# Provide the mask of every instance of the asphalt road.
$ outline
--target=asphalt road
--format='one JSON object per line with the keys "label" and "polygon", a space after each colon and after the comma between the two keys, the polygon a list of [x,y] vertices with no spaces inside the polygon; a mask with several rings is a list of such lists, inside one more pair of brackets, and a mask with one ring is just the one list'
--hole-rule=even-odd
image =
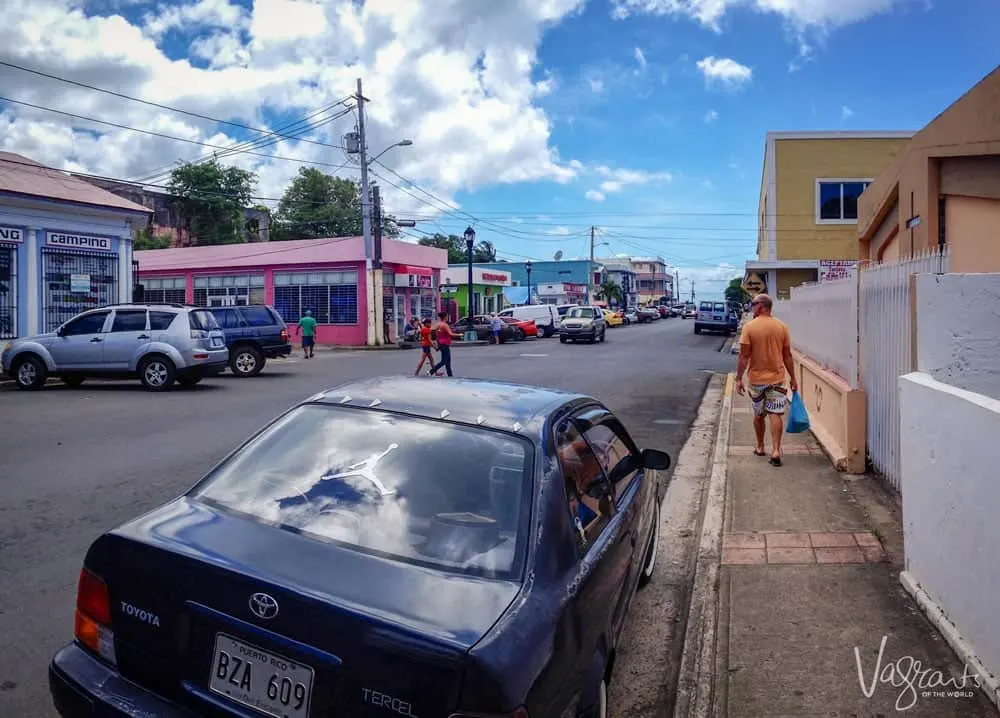
{"label": "asphalt road", "polygon": [[[100,533],[183,492],[230,449],[285,408],[322,389],[353,378],[411,372],[419,357],[416,351],[320,351],[314,360],[272,361],[256,379],[237,379],[228,374],[194,387],[155,396],[134,383],[88,383],[76,390],[54,384],[39,392],[23,392],[0,386],[0,631],[6,647],[0,655],[0,716],[7,718],[54,718],[47,687],[47,664],[52,654],[72,637],[76,583],[86,548]],[[734,358],[720,352],[722,336],[694,336],[691,321],[668,319],[645,325],[611,329],[606,344],[562,345],[554,338],[512,344],[455,349],[453,363],[457,375],[507,380],[585,392],[597,397],[619,414],[640,445],[665,449],[675,458],[686,437],[711,372],[731,370]],[[661,705],[669,667],[649,664],[640,651],[633,650],[615,667],[614,715],[648,715],[652,705]],[[656,579],[633,608],[626,643],[663,618]]]}

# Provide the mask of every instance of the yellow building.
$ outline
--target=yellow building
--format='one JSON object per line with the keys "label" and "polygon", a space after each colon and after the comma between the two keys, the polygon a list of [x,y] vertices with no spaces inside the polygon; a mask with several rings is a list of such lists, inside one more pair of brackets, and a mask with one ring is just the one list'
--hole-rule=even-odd
{"label": "yellow building", "polygon": [[858,226],[858,197],[905,146],[914,133],[898,131],[833,131],[829,132],[771,132],[767,133],[758,212],[757,259],[746,262],[746,288],[753,294],[763,290],[779,298],[789,297],[790,288],[805,282],[833,279],[852,271],[859,258]]}

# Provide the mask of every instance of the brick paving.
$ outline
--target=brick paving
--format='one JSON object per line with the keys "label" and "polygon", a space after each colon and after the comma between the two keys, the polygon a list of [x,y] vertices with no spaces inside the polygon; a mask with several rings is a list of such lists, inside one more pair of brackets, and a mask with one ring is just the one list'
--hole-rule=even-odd
{"label": "brick paving", "polygon": [[732,532],[724,535],[722,563],[726,565],[795,564],[836,564],[881,563],[886,558],[880,542],[873,532]]}

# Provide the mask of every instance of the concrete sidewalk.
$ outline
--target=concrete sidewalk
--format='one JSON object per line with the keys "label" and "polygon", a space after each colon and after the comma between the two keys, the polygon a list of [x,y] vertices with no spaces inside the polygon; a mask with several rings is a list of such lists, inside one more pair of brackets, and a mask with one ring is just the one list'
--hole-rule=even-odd
{"label": "concrete sidewalk", "polygon": [[903,715],[939,718],[998,715],[992,703],[977,689],[974,677],[962,681],[964,667],[898,582],[903,560],[900,515],[897,501],[872,478],[838,474],[810,433],[784,436],[782,468],[753,453],[754,439],[749,399],[735,395],[731,374],[725,392],[716,458],[721,470],[714,472],[709,495],[674,715],[678,717],[733,718],[847,717]]}

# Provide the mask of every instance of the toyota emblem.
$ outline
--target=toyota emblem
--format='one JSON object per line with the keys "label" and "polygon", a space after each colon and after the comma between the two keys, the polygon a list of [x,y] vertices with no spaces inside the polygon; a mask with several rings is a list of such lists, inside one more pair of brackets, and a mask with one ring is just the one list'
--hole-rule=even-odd
{"label": "toyota emblem", "polygon": [[265,620],[274,618],[278,614],[279,608],[276,599],[265,593],[259,592],[251,595],[249,602],[249,608],[254,615]]}

